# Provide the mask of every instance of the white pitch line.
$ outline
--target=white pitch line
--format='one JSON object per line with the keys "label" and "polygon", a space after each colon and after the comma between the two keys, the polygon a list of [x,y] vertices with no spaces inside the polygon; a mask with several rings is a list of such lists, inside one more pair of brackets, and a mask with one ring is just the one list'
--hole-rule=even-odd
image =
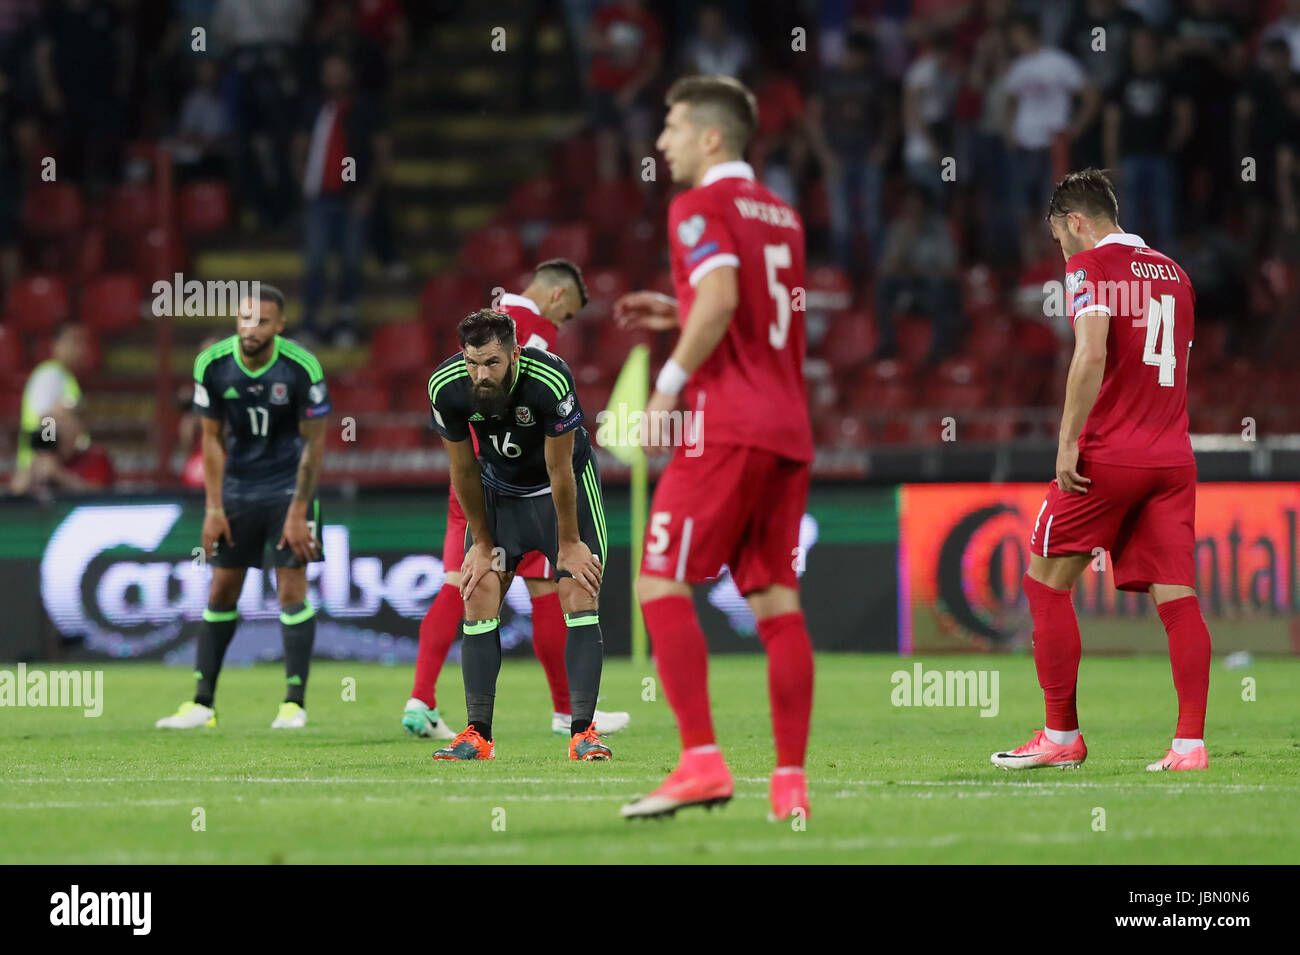
{"label": "white pitch line", "polygon": [[[143,783],[288,784],[321,784],[328,785],[345,784],[430,786],[472,784],[524,785],[549,784],[566,781],[558,779],[495,777],[472,777],[460,779],[449,777],[428,777],[416,779],[335,777],[315,778],[227,777],[183,777],[156,776],[150,777],[54,778],[29,778],[0,781],[0,786],[9,783],[37,784],[91,783],[98,784]],[[625,784],[639,784],[658,777],[638,777],[634,778],[598,776],[594,774],[584,777],[574,776],[573,781],[586,785],[593,782]]]}
{"label": "white pitch line", "polygon": [[[593,773],[585,776],[574,775],[571,780],[518,777],[426,777],[415,779],[339,777],[308,778],[280,777],[171,777],[167,776],[72,778],[33,777],[0,781],[0,787],[7,783],[28,784],[119,784],[152,783],[337,785],[342,784],[425,787],[472,785],[552,785],[569,782],[577,784],[645,785],[660,780],[660,775],[636,777],[607,777]],[[1053,791],[1122,789],[1165,794],[1209,792],[1297,792],[1296,786],[1254,784],[1171,782],[1167,776],[1147,782],[1119,780],[1100,782],[1073,780],[1049,781],[1015,780],[869,780],[809,779],[814,794],[819,786],[918,787],[985,789],[1008,793],[1035,791],[1048,795]],[[767,784],[767,777],[737,777],[736,782],[750,784]]]}

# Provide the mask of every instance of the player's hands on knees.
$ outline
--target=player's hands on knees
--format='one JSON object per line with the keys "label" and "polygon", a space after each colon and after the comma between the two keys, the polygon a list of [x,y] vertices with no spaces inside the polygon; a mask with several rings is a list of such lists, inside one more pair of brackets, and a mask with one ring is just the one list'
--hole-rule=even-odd
{"label": "player's hands on knees", "polygon": [[580,541],[560,543],[556,569],[566,571],[571,574],[576,582],[592,597],[597,596],[600,589],[603,571],[600,561],[590,550],[586,544]]}
{"label": "player's hands on knees", "polygon": [[623,295],[615,302],[614,317],[620,326],[627,329],[668,330],[677,328],[679,324],[679,314],[676,300],[660,293],[649,291],[635,291]]}
{"label": "player's hands on knees", "polygon": [[216,542],[223,539],[233,547],[233,541],[229,524],[224,513],[209,511],[205,517],[201,533],[201,542],[204,553],[208,556],[212,556]]}
{"label": "player's hands on knees", "polygon": [[290,512],[286,517],[281,537],[277,545],[277,549],[282,549],[287,544],[299,561],[308,562],[316,558],[318,545],[304,516]]}
{"label": "player's hands on knees", "polygon": [[1077,471],[1079,451],[1076,443],[1058,448],[1056,466],[1057,485],[1064,491],[1075,493],[1088,493],[1087,485],[1092,483],[1091,479],[1081,476]]}
{"label": "player's hands on knees", "polygon": [[497,550],[488,543],[480,544],[476,543],[466,551],[461,568],[461,580],[460,591],[463,600],[468,600],[481,580],[490,572],[506,570],[504,566],[497,566]]}

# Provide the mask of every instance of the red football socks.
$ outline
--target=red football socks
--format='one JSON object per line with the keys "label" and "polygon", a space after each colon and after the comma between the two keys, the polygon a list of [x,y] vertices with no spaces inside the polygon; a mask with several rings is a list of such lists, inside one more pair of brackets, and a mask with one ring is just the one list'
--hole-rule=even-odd
{"label": "red football socks", "polygon": [[757,621],[757,630],[768,656],[768,686],[776,753],[776,766],[786,768],[803,766],[809,732],[813,690],[813,657],[811,644],[802,612],[793,612]]}
{"label": "red football socks", "polygon": [[1051,588],[1033,579],[1026,572],[1021,581],[1029,603],[1033,624],[1033,652],[1040,685],[1044,692],[1047,728],[1063,731],[1078,729],[1076,701],[1077,676],[1081,654],[1080,634],[1070,591]]}
{"label": "red football socks", "polygon": [[553,713],[569,713],[571,708],[566,668],[566,652],[567,630],[558,592],[532,597],[532,640],[534,651],[545,672],[553,702]]}
{"label": "red football socks", "polygon": [[1196,596],[1188,596],[1160,604],[1157,608],[1167,634],[1173,679],[1178,698],[1179,712],[1175,737],[1181,739],[1203,739],[1211,660],[1211,639]]}
{"label": "red football socks", "polygon": [[422,701],[431,708],[436,708],[436,684],[452,643],[459,635],[459,625],[463,615],[463,603],[458,587],[444,584],[422,620],[419,631],[419,641],[414,684],[411,697]]}
{"label": "red football socks", "polygon": [[677,718],[683,749],[715,744],[708,693],[708,665],[706,640],[698,622],[692,600],[688,597],[667,596],[642,604],[643,616],[652,645],[658,671],[664,692]]}

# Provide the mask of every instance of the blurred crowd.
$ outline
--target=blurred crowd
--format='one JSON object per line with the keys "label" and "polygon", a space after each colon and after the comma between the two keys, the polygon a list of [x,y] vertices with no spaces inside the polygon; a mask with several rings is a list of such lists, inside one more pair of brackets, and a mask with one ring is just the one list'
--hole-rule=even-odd
{"label": "blurred crowd", "polygon": [[[514,102],[457,103],[454,109],[503,116],[584,112],[587,122],[566,144],[591,149],[591,170],[542,227],[557,236],[592,211],[592,198],[630,192],[635,209],[603,209],[603,228],[635,224],[620,241],[644,267],[623,268],[622,279],[642,283],[663,266],[660,229],[669,185],[653,171],[664,89],[684,73],[722,73],[743,79],[757,94],[761,124],[748,156],[764,183],[800,210],[809,233],[809,261],[846,286],[836,329],[872,328],[863,353],[881,363],[904,351],[905,365],[948,367],[978,337],[1010,350],[1003,323],[978,327],[973,300],[1019,311],[1017,334],[1044,319],[1043,283],[1060,278],[1063,263],[1042,219],[1053,180],[1070,168],[1107,167],[1119,190],[1122,226],[1179,260],[1197,288],[1198,320],[1218,326],[1223,353],[1273,370],[1291,358],[1288,316],[1300,295],[1300,0],[555,0],[513,0],[501,14],[512,25]],[[109,480],[78,418],[79,381],[98,343],[73,328],[39,330],[39,349],[20,339],[15,282],[48,270],[32,256],[28,200],[44,182],[75,183],[87,207],[112,213],[113,190],[156,174],[129,146],[144,142],[167,152],[177,185],[215,183],[234,200],[234,242],[248,249],[300,247],[302,320],[293,333],[306,343],[356,344],[367,256],[394,278],[406,273],[389,192],[394,149],[389,129],[395,73],[459,69],[413,53],[442,24],[481,24],[489,13],[455,0],[0,0],[0,280],[6,294],[0,365],[23,375],[21,458],[14,480],[73,488]],[[542,23],[563,25],[567,86],[535,86]],[[28,427],[49,418],[71,436],[58,447]],[[1030,395],[1009,395],[1008,407],[1045,401],[1051,381]],[[918,319],[931,330],[918,360],[910,345]],[[63,262],[68,281],[84,292],[89,278]],[[899,409],[916,397],[900,385]],[[405,118],[423,108],[408,96]],[[594,242],[593,259],[614,247]]]}
{"label": "blurred crowd", "polygon": [[[789,6],[734,2],[651,4],[635,0],[567,0],[571,25],[589,15],[580,54],[604,177],[638,176],[641,157],[651,155],[660,94],[670,79],[687,72],[721,72],[747,81],[758,95],[761,129],[751,157],[765,184],[802,210],[818,254],[871,284],[881,359],[894,353],[892,316],[901,296],[935,321],[933,360],[952,354],[961,337],[960,269],[976,262],[990,266],[1007,295],[1055,276],[1062,265],[1041,221],[1052,182],[1067,169],[1093,165],[1109,169],[1119,191],[1122,226],[1182,261],[1194,281],[1204,316],[1232,325],[1231,347],[1246,350],[1252,304],[1268,298],[1259,264],[1300,260],[1296,183],[1300,171],[1300,0],[1057,0],[840,0]],[[817,40],[801,47],[794,29],[812,22]]]}
{"label": "blurred crowd", "polygon": [[[354,343],[362,258],[372,250],[389,267],[400,267],[382,186],[389,153],[383,108],[393,69],[407,57],[408,26],[401,0],[0,0],[0,203],[0,270],[7,285],[20,270],[20,217],[23,195],[35,184],[50,180],[49,156],[58,181],[79,183],[88,204],[101,200],[113,186],[150,173],[128,161],[128,142],[160,142],[170,154],[177,183],[217,179],[232,184],[244,233],[267,239],[300,222],[304,261],[304,337],[336,337],[343,344]],[[328,324],[321,318],[327,257],[338,254],[337,309]],[[351,176],[341,165],[344,156],[357,160]]]}

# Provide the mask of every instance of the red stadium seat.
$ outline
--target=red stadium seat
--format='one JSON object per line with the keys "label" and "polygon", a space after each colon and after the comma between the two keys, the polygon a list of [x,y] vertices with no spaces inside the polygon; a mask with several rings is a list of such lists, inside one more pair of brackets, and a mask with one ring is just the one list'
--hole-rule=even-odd
{"label": "red stadium seat", "polygon": [[918,436],[914,435],[912,423],[905,417],[900,416],[883,419],[876,422],[872,429],[872,436],[874,440],[884,444],[907,444],[919,440]]}
{"label": "red stadium seat", "polygon": [[574,191],[580,191],[596,180],[596,171],[597,161],[595,141],[591,136],[580,134],[560,143],[556,150],[552,166],[558,173],[565,188]]}
{"label": "red stadium seat", "polygon": [[84,205],[78,187],[69,183],[47,183],[33,187],[25,199],[22,216],[24,231],[41,238],[69,236],[81,229],[85,215]]}
{"label": "red stadium seat", "polygon": [[1048,324],[1037,320],[1022,320],[1015,325],[1015,350],[1020,355],[1029,355],[1047,358],[1054,357],[1062,347],[1062,341]]}
{"label": "red stadium seat", "polygon": [[584,319],[571,320],[560,327],[557,331],[553,351],[573,367],[582,363],[588,351],[586,345],[588,340],[594,333],[594,326],[588,322]]}
{"label": "red stadium seat", "polygon": [[549,221],[562,216],[563,203],[560,191],[552,179],[545,177],[539,177],[522,182],[512,192],[506,209],[512,218],[519,221]]}
{"label": "red stadium seat", "polygon": [[444,356],[437,355],[434,334],[426,324],[417,322],[384,324],[375,332],[371,347],[371,364],[376,366],[393,375],[421,370],[431,371]]}
{"label": "red stadium seat", "polygon": [[187,256],[184,244],[175,233],[160,226],[149,230],[137,238],[133,251],[133,267],[148,284],[160,279],[173,280],[175,273],[185,271]]}
{"label": "red stadium seat", "polygon": [[434,276],[427,281],[421,293],[420,304],[420,318],[436,329],[454,329],[459,320],[471,312],[488,304],[487,287],[457,272]]}
{"label": "red stadium seat", "polygon": [[642,213],[643,203],[641,193],[635,184],[626,180],[591,183],[584,191],[583,206],[585,219],[597,231],[611,232],[620,231],[626,227],[629,221],[635,220]]}
{"label": "red stadium seat", "polygon": [[76,279],[83,284],[95,276],[105,271],[107,246],[105,230],[98,226],[91,226],[84,229],[76,238],[76,250],[72,270]]}
{"label": "red stadium seat", "polygon": [[105,221],[109,232],[116,235],[135,236],[144,233],[156,224],[157,216],[154,189],[147,185],[127,184],[114,187],[110,192],[107,200]]}
{"label": "red stadium seat", "polygon": [[666,239],[656,223],[644,218],[619,231],[615,259],[618,266],[635,282],[639,284],[666,261],[667,251]]}
{"label": "red stadium seat", "polygon": [[819,266],[809,270],[806,277],[806,309],[811,310],[824,310],[837,311],[849,308],[853,300],[853,286],[851,280],[843,270],[833,266]]}
{"label": "red stadium seat", "polygon": [[632,289],[626,276],[619,269],[593,269],[584,272],[584,279],[587,286],[590,300],[588,307],[595,313],[612,313],[613,306],[619,297]]}
{"label": "red stadium seat", "polygon": [[967,358],[954,358],[943,362],[934,370],[933,380],[940,383],[962,386],[983,383],[984,375],[983,367],[977,362]]}
{"label": "red stadium seat", "polygon": [[388,387],[362,387],[347,385],[341,383],[331,388],[331,400],[335,419],[343,417],[382,413],[389,411],[391,398]]}
{"label": "red stadium seat", "polygon": [[429,364],[427,371],[423,369],[396,377],[393,382],[394,394],[393,410],[398,412],[417,413],[428,419],[430,412],[430,404],[427,391],[427,385],[434,366]]}
{"label": "red stadium seat", "polygon": [[865,311],[855,311],[841,314],[832,320],[823,340],[820,352],[836,373],[865,364],[876,348],[876,329],[873,315]]}
{"label": "red stadium seat", "polygon": [[819,419],[816,437],[818,444],[837,449],[861,449],[869,444],[869,430],[865,418],[859,414],[830,414]]}
{"label": "red stadium seat", "polygon": [[180,228],[187,235],[199,235],[212,233],[225,227],[231,221],[231,199],[228,187],[222,182],[199,182],[183,187],[177,196],[177,209]]}
{"label": "red stadium seat", "polygon": [[590,228],[584,223],[570,223],[555,226],[548,230],[538,247],[537,256],[539,261],[554,258],[563,258],[568,259],[580,267],[585,267],[590,263],[592,240]]}
{"label": "red stadium seat", "polygon": [[523,268],[525,262],[523,245],[517,232],[513,229],[502,226],[489,226],[470,233],[462,247],[459,259],[462,270],[471,278],[497,282]]}
{"label": "red stadium seat", "polygon": [[954,411],[973,409],[984,407],[987,395],[987,388],[982,384],[958,384],[947,382],[938,382],[927,389],[925,398],[928,406],[937,410]]}
{"label": "red stadium seat", "polygon": [[1009,441],[1015,437],[1015,421],[1011,416],[1002,414],[991,417],[980,417],[968,423],[964,421],[959,423],[958,438],[975,441],[998,442]]}
{"label": "red stadium seat", "polygon": [[84,288],[81,305],[81,316],[89,327],[102,334],[111,334],[123,331],[140,322],[144,289],[137,277],[131,274],[109,274],[93,279]]}
{"label": "red stadium seat", "polygon": [[17,332],[4,325],[0,325],[0,376],[15,376],[20,374],[24,367],[23,350],[21,338]]}
{"label": "red stadium seat", "polygon": [[864,372],[853,370],[844,378],[842,393],[847,394],[850,407],[863,411],[894,410],[908,408],[915,404],[909,366],[896,359],[867,364]]}
{"label": "red stadium seat", "polygon": [[0,383],[0,421],[16,424],[20,417],[23,398],[22,382],[18,382],[13,385],[6,387]]}
{"label": "red stadium seat", "polygon": [[69,295],[67,286],[61,276],[45,274],[22,276],[11,285],[6,301],[5,313],[11,326],[17,331],[48,333],[69,316]]}
{"label": "red stadium seat", "polygon": [[675,297],[675,288],[671,271],[668,269],[663,269],[653,274],[646,284],[646,289],[661,293],[671,297]]}
{"label": "red stadium seat", "polygon": [[357,426],[357,446],[367,449],[409,450],[439,442],[437,436],[426,427],[419,425],[390,423],[378,424],[371,423]]}
{"label": "red stadium seat", "polygon": [[964,351],[966,355],[988,368],[995,368],[1005,364],[1015,347],[1013,322],[1004,318],[985,318],[972,321],[972,326],[966,337]]}
{"label": "red stadium seat", "polygon": [[645,332],[623,329],[610,319],[599,323],[597,327],[595,357],[596,363],[610,375],[616,375],[625,362],[630,351],[635,345],[650,342],[650,336]]}
{"label": "red stadium seat", "polygon": [[900,356],[911,363],[918,364],[925,361],[930,351],[933,338],[933,325],[929,320],[915,316],[901,316],[896,319],[896,337]]}

